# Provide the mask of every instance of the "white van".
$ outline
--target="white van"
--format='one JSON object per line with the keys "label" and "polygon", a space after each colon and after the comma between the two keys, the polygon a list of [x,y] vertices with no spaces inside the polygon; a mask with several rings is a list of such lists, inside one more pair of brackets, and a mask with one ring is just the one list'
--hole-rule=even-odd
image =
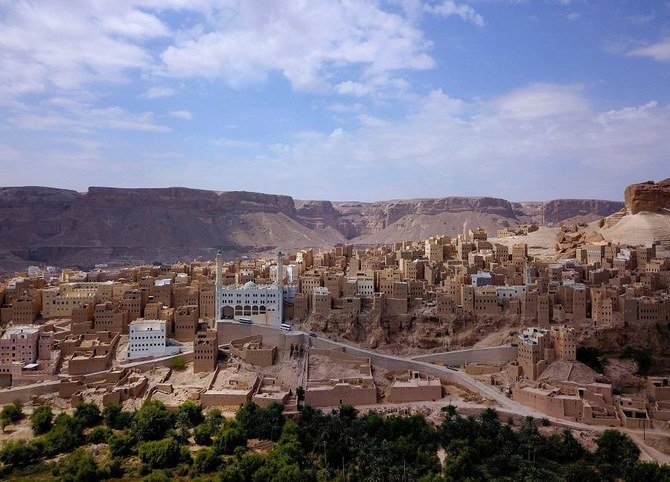
{"label": "white van", "polygon": [[291,331],[291,325],[284,323],[283,322],[280,326],[280,327],[282,330]]}
{"label": "white van", "polygon": [[240,317],[238,321],[243,324],[252,324],[252,320],[249,318],[244,318]]}

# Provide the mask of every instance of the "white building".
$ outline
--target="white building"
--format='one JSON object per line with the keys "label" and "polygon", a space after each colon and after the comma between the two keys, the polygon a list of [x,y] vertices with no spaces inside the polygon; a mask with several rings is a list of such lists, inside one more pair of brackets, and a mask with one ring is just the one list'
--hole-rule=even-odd
{"label": "white building", "polygon": [[350,276],[347,281],[355,281],[357,286],[357,296],[373,296],[375,291],[374,290],[374,276],[367,272],[361,271],[356,273],[355,272],[355,276]]}
{"label": "white building", "polygon": [[216,289],[221,311],[217,319],[238,319],[242,317],[249,318],[255,323],[270,325],[279,325],[282,321],[282,315],[283,295],[276,283],[268,285],[258,285],[251,280],[243,285],[233,285],[221,286]]}
{"label": "white building", "polygon": [[168,341],[167,334],[166,320],[151,320],[139,319],[129,323],[129,339],[126,356],[127,359],[133,359],[147,357],[160,357],[174,355],[181,351],[181,346],[172,344]]}
{"label": "white building", "polygon": [[[243,285],[221,285],[221,257],[217,255],[216,282],[216,296],[215,300],[216,320],[229,319],[250,318],[254,323],[278,326],[283,322],[283,304],[284,292],[282,284],[275,283],[264,285],[258,285],[251,280]],[[277,259],[278,279],[284,279],[283,271],[282,255],[280,252]]]}

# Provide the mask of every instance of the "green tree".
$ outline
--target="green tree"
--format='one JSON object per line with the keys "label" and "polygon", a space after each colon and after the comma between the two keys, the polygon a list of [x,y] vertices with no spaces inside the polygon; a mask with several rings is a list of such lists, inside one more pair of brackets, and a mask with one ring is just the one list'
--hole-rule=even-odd
{"label": "green tree", "polygon": [[0,427],[4,433],[5,426],[16,423],[23,418],[23,403],[17,400],[11,404],[5,405],[0,413]]}
{"label": "green tree", "polygon": [[96,482],[99,480],[98,467],[94,458],[89,452],[82,448],[79,448],[70,455],[62,460],[58,465],[57,472],[60,478],[66,482]]}
{"label": "green tree", "polygon": [[598,447],[595,453],[596,460],[602,477],[607,480],[614,480],[630,474],[633,470],[640,454],[640,450],[634,441],[627,435],[617,430],[609,429],[601,433],[595,441]]}
{"label": "green tree", "polygon": [[203,423],[197,426],[196,426],[193,432],[195,444],[199,445],[208,446],[212,444],[212,436],[214,432],[212,426],[208,423]]}
{"label": "green tree", "polygon": [[630,472],[626,478],[626,482],[649,482],[653,481],[658,482],[670,482],[670,466],[666,465],[662,465],[662,466],[655,462],[646,462],[638,461]]}
{"label": "green tree", "polygon": [[139,456],[142,462],[147,464],[153,469],[167,468],[176,466],[181,461],[181,452],[179,443],[175,439],[170,437],[165,439],[145,442],[139,445]]}
{"label": "green tree", "polygon": [[126,433],[121,432],[110,435],[107,441],[109,446],[110,454],[114,457],[124,457],[132,455],[134,453],[135,443],[134,439]]}
{"label": "green tree", "polygon": [[167,410],[164,404],[159,401],[152,400],[148,400],[136,411],[131,425],[130,432],[137,440],[142,441],[158,440],[163,438],[166,434],[174,425],[174,420],[171,414]]}
{"label": "green tree", "polygon": [[601,478],[597,472],[583,460],[579,460],[575,462],[566,465],[563,471],[563,477],[566,482],[600,482]]}
{"label": "green tree", "polygon": [[38,460],[41,455],[33,443],[25,442],[27,441],[21,439],[19,440],[10,440],[4,443],[0,452],[0,461],[6,465],[17,467],[22,467],[34,464]]}
{"label": "green tree", "polygon": [[86,435],[86,444],[95,444],[106,443],[108,439],[112,434],[111,430],[109,428],[102,426],[98,426],[91,429]]}
{"label": "green tree", "polygon": [[55,419],[51,430],[43,436],[44,448],[46,454],[50,456],[56,455],[62,453],[67,453],[72,451],[84,443],[85,439],[81,423],[77,422],[73,417],[65,413],[61,413]]}
{"label": "green tree", "polygon": [[252,402],[248,402],[239,408],[236,414],[236,420],[239,424],[246,438],[254,438],[272,440],[277,440],[281,433],[284,422],[283,411],[284,406],[275,402],[266,408],[262,408]]}
{"label": "green tree", "polygon": [[74,415],[75,420],[82,424],[84,428],[92,427],[98,425],[102,421],[102,417],[99,409],[96,404],[85,402],[81,403],[76,407]]}
{"label": "green tree", "polygon": [[193,401],[189,401],[182,403],[179,407],[178,415],[182,417],[188,424],[189,427],[194,427],[198,425],[204,421],[204,418],[202,408],[199,404]]}
{"label": "green tree", "polygon": [[172,482],[172,480],[166,472],[165,470],[155,470],[143,478],[143,482]]}
{"label": "green tree", "polygon": [[636,374],[643,376],[649,375],[653,366],[653,357],[650,351],[631,347],[627,347],[623,354],[623,357],[632,359],[636,362],[637,366],[637,370]]}
{"label": "green tree", "polygon": [[237,447],[246,446],[247,439],[241,427],[235,422],[223,427],[219,432],[214,444],[216,452],[220,454],[232,454]]}
{"label": "green tree", "polygon": [[205,448],[196,452],[193,464],[193,471],[196,475],[200,475],[210,473],[218,469],[222,465],[221,457],[211,449]]}
{"label": "green tree", "polygon": [[104,423],[111,429],[123,430],[129,427],[132,423],[134,414],[131,412],[122,410],[122,406],[118,404],[113,403],[105,406],[102,412]]}
{"label": "green tree", "polygon": [[53,413],[51,407],[48,405],[40,405],[34,409],[30,418],[33,432],[36,435],[41,435],[49,431],[53,424]]}

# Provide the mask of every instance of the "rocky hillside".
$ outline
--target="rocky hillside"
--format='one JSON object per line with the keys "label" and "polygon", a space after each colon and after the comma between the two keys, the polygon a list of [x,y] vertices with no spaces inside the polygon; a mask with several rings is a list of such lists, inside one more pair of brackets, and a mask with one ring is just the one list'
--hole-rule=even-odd
{"label": "rocky hillside", "polygon": [[450,197],[434,199],[397,200],[372,203],[352,202],[300,201],[284,196],[244,192],[218,192],[183,188],[135,189],[92,187],[85,193],[42,187],[0,187],[0,270],[12,270],[34,263],[89,266],[99,262],[133,263],[198,258],[212,258],[215,250],[222,249],[227,256],[252,255],[279,249],[294,250],[304,247],[325,247],[344,242],[371,244],[423,238],[437,234],[457,234],[466,229],[481,226],[493,233],[500,228],[524,222],[558,222],[565,219],[591,221],[620,210],[624,204],[619,202],[590,200],[560,200],[541,203],[512,203],[503,199],[483,197]]}

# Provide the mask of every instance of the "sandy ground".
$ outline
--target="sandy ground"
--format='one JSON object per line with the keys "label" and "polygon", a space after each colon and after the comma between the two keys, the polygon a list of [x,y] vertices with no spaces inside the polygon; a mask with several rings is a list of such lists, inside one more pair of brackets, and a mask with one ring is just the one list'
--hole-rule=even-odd
{"label": "sandy ground", "polygon": [[615,224],[611,228],[605,229],[599,231],[606,240],[616,242],[634,245],[640,244],[649,246],[656,240],[670,239],[670,210],[665,210],[664,214],[648,213],[639,213],[634,215],[628,214],[624,216]]}
{"label": "sandy ground", "polygon": [[309,380],[324,380],[342,378],[354,378],[362,376],[361,371],[358,369],[335,363],[332,363],[328,357],[317,355],[311,355],[309,359]]}
{"label": "sandy ground", "polygon": [[537,230],[525,236],[514,236],[499,238],[494,238],[490,241],[505,245],[511,248],[515,244],[526,243],[528,247],[528,255],[543,259],[553,259],[555,255],[556,236],[560,229],[557,227],[551,227],[542,226]]}

